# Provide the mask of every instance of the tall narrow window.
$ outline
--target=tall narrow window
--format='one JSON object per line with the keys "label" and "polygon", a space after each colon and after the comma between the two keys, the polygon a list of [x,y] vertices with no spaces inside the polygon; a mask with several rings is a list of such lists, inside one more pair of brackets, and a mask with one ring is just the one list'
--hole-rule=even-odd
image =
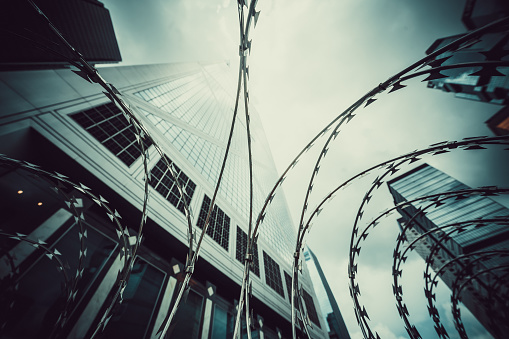
{"label": "tall narrow window", "polygon": [[[141,149],[136,139],[134,127],[128,124],[121,111],[116,105],[110,102],[78,113],[72,114],[71,117],[117,157],[128,166],[141,156]],[[148,139],[144,141],[145,150],[152,144]]]}
{"label": "tall narrow window", "polygon": [[123,294],[123,301],[118,306],[103,333],[101,338],[150,338],[149,331],[153,322],[156,308],[160,299],[165,275],[163,271],[153,266],[139,257],[135,261],[129,281]]}
{"label": "tall narrow window", "polygon": [[227,339],[233,337],[234,325],[234,315],[229,312],[224,308],[218,305],[215,305],[214,310],[212,329],[211,339]]}
{"label": "tall narrow window", "polygon": [[266,284],[284,298],[284,293],[282,283],[281,275],[279,266],[265,251],[263,252],[265,272]]}
{"label": "tall narrow window", "polygon": [[311,321],[320,328],[320,323],[319,321],[317,312],[312,298],[310,294],[302,288],[303,297],[306,307],[308,315]]}
{"label": "tall narrow window", "polygon": [[[230,217],[223,212],[217,205],[214,205],[210,218],[206,233],[223,248],[228,251],[229,236],[230,228]],[[203,201],[198,220],[197,226],[203,229],[211,202],[211,199],[205,195]]]}
{"label": "tall narrow window", "polygon": [[292,285],[292,279],[290,275],[286,272],[284,272],[285,278],[286,288],[287,286],[288,299],[290,302],[291,303]]}
{"label": "tall narrow window", "polygon": [[[184,208],[185,204],[179,191],[175,181],[170,171],[167,167],[163,159],[160,159],[158,163],[153,168],[151,171],[151,176],[150,185],[181,212],[184,213]],[[185,191],[187,204],[189,204],[195,191],[196,185],[182,170],[175,165],[173,165],[174,171],[181,187]],[[168,159],[168,162],[171,166],[172,161]]]}
{"label": "tall narrow window", "polygon": [[[237,228],[236,259],[242,263],[244,263],[246,253],[247,245],[247,235],[238,225]],[[253,249],[253,261],[251,267],[250,266],[251,271],[259,277],[260,276],[259,263],[258,251],[257,244],[254,244]]]}
{"label": "tall narrow window", "polygon": [[203,304],[203,297],[192,290],[190,290],[185,303],[182,303],[176,314],[172,325],[168,331],[167,338],[183,338],[196,339],[200,338],[200,331],[202,314]]}

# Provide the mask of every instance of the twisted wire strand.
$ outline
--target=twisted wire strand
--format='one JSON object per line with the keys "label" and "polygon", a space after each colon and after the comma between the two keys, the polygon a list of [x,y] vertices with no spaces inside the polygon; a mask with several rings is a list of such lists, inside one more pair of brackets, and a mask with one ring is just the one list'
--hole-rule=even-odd
{"label": "twisted wire strand", "polygon": [[[148,202],[149,188],[148,188],[150,173],[148,169],[146,152],[143,140],[146,137],[151,140],[157,151],[167,166],[182,199],[188,226],[189,242],[189,254],[193,253],[192,248],[192,226],[191,215],[185,193],[173,168],[156,141],[150,135],[141,122],[133,112],[137,111],[125,101],[120,98],[120,93],[113,85],[108,83],[102,78],[97,70],[87,62],[79,52],[69,43],[41,10],[37,6],[32,0],[27,0],[30,4],[46,22],[51,29],[69,51],[76,56],[77,61],[66,58],[67,61],[80,70],[74,72],[88,81],[97,83],[107,91],[103,92],[110,100],[121,108],[124,115],[128,121],[135,128],[136,138],[142,152],[144,171],[144,194],[142,212],[142,219],[139,226],[134,249],[129,262],[129,269],[123,273],[120,285],[92,335],[92,339],[103,329],[111,317],[111,312],[113,308],[122,298],[122,294],[127,284],[143,234],[143,228],[146,222],[148,213]],[[192,271],[192,263],[188,261],[186,264],[186,272]],[[197,247],[196,253],[198,253],[199,247]]]}
{"label": "twisted wire strand", "polygon": [[[281,185],[289,171],[295,166],[305,152],[311,148],[316,140],[325,135],[336,122],[338,123],[326,142],[318,158],[310,179],[299,224],[292,281],[292,327],[295,327],[295,320],[294,289],[298,288],[298,271],[303,235],[309,224],[303,225],[304,215],[307,208],[308,199],[322,160],[327,152],[329,143],[337,137],[341,125],[348,122],[356,115],[352,113],[364,104],[368,105],[375,101],[374,96],[392,86],[391,92],[404,87],[400,82],[424,74],[432,74],[443,70],[462,67],[483,66],[506,66],[505,62],[494,62],[466,63],[462,65],[442,66],[404,76],[409,72],[429,64],[436,56],[444,52],[459,49],[464,45],[472,42],[478,36],[492,29],[509,22],[509,18],[501,19],[472,32],[449,44],[411,65],[374,88],[337,117],[316,135],[298,155],[282,174],[265,200],[251,234],[253,208],[252,203],[252,165],[249,124],[247,82],[247,68],[245,62],[245,55],[241,56],[236,104],[230,135],[222,167],[203,229],[195,251],[192,250],[193,232],[190,212],[184,191],[181,186],[177,176],[162,151],[133,112],[135,110],[119,97],[120,93],[110,84],[105,82],[94,67],[86,62],[78,51],[66,41],[59,31],[31,0],[27,0],[47,21],[49,26],[69,50],[75,54],[80,62],[68,61],[79,69],[78,74],[89,81],[99,83],[106,91],[105,95],[122,108],[127,118],[135,128],[142,152],[145,174],[145,187],[143,207],[143,215],[132,256],[129,262],[131,269],[134,262],[136,253],[141,241],[143,228],[146,221],[148,206],[148,182],[150,176],[147,165],[146,151],[142,142],[143,136],[151,139],[156,149],[164,160],[177,186],[184,203],[185,212],[189,230],[189,254],[186,263],[186,276],[180,288],[179,297],[186,289],[198,258],[202,240],[207,228],[217,192],[220,184],[231,141],[238,103],[240,90],[241,75],[244,79],[244,98],[246,110],[247,133],[249,154],[250,172],[250,207],[248,244],[246,252],[245,266],[240,301],[245,295],[247,308],[248,302],[245,287],[249,281],[249,256],[258,236],[258,228],[264,217],[266,209],[274,197],[276,189]],[[252,18],[259,13],[254,10],[257,1],[253,0],[250,5],[245,28],[243,28],[243,2],[241,6],[241,41],[243,46],[248,46],[248,35]],[[109,318],[103,317],[98,327],[106,323]],[[126,284],[130,272],[123,275]],[[180,304],[176,302],[173,311]],[[249,319],[246,312],[246,320],[249,325]],[[121,294],[120,288],[117,294]]]}
{"label": "twisted wire strand", "polygon": [[[471,43],[474,39],[490,30],[503,25],[509,22],[509,17],[499,20],[473,31],[454,41],[430,54],[404,69],[387,80],[374,88],[335,118],[312,139],[298,154],[279,178],[266,198],[262,208],[257,218],[253,233],[256,238],[259,225],[265,217],[266,209],[272,200],[278,187],[281,186],[288,173],[297,163],[303,154],[313,146],[316,140],[325,135],[336,122],[338,122],[336,126],[324,145],[313,170],[304,201],[299,224],[297,239],[296,250],[294,254],[295,261],[299,261],[301,248],[302,244],[297,243],[304,228],[302,223],[307,206],[309,195],[312,189],[315,177],[319,170],[321,161],[327,152],[329,143],[336,138],[340,131],[339,128],[343,123],[347,123],[355,116],[354,111],[364,104],[367,106],[375,101],[374,96],[384,91],[392,85],[392,88],[389,93],[400,89],[407,86],[401,85],[401,81],[409,79],[410,78],[403,79],[405,74],[429,64],[437,56],[447,51],[457,50],[467,43]],[[294,305],[292,303],[292,326],[295,327]],[[431,74],[437,70],[433,69],[422,71],[419,75],[427,73]],[[295,339],[295,331],[293,331],[293,336]],[[294,273],[291,280],[295,279]],[[295,287],[294,282],[291,287]]]}
{"label": "twisted wire strand", "polygon": [[[509,145],[509,136],[485,138],[481,137],[475,138],[466,138],[461,141],[447,141],[436,143],[425,149],[414,151],[394,158],[373,166],[359,173],[346,181],[337,187],[328,194],[324,198],[311,213],[305,225],[298,241],[301,248],[304,243],[306,234],[310,232],[313,219],[319,215],[324,208],[324,204],[331,201],[339,190],[348,186],[355,181],[364,177],[374,170],[387,166],[387,174],[393,175],[403,163],[407,161],[411,164],[422,159],[418,157],[428,154],[436,155],[446,153],[451,150],[463,147],[464,150],[478,149],[480,145]],[[366,205],[371,199],[371,189],[364,197],[359,213],[360,213],[365,201]],[[380,187],[384,176],[378,177],[375,181],[376,188]],[[358,231],[355,225],[352,237],[356,237]],[[294,261],[293,268],[298,264],[298,260],[296,265]],[[394,165],[399,159],[399,163]]]}
{"label": "twisted wire strand", "polygon": [[[313,211],[310,216],[303,229],[301,236],[298,240],[301,247],[304,242],[304,237],[307,231],[309,232],[314,218],[320,214],[324,207],[325,203],[330,201],[340,189],[344,188],[356,180],[362,178],[374,169],[378,169],[387,166],[387,171],[375,180],[372,187],[367,192],[364,197],[356,217],[352,233],[350,250],[357,248],[353,244],[355,237],[361,239],[363,235],[358,236],[358,229],[357,224],[363,214],[362,207],[369,202],[372,196],[372,191],[376,188],[380,187],[385,176],[394,174],[404,162],[409,161],[409,165],[421,159],[418,157],[427,154],[437,155],[449,152],[448,150],[459,149],[468,150],[477,149],[481,145],[506,145],[509,141],[509,137],[505,136],[504,137],[484,138],[466,138],[462,141],[442,142],[437,143],[428,148],[411,152],[383,162],[357,174],[340,185],[326,196]],[[355,276],[355,265],[351,262],[349,266],[349,276]],[[351,290],[354,289],[355,284],[351,284]],[[357,311],[362,313],[362,309]],[[396,164],[399,159],[400,162]]]}

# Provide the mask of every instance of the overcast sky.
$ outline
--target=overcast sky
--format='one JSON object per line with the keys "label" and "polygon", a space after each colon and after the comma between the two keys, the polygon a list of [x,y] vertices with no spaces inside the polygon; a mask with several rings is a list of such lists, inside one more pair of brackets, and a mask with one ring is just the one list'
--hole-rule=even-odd
{"label": "overcast sky", "polygon": [[[303,0],[285,1],[259,0],[258,9],[261,13],[257,26],[252,32],[252,49],[248,62],[250,66],[250,98],[261,116],[278,170],[282,172],[309,140],[331,120],[372,88],[403,68],[424,56],[424,52],[436,38],[466,32],[460,20],[465,0],[340,0]],[[314,207],[331,189],[367,167],[404,153],[444,140],[459,140],[463,137],[493,135],[483,123],[501,107],[454,98],[450,94],[426,88],[421,78],[409,82],[404,90],[379,96],[377,102],[362,110],[342,131],[328,153],[313,190],[310,207]],[[237,70],[239,37],[236,2],[207,0],[167,1],[103,0],[112,17],[124,64],[139,64],[190,61],[231,60],[232,70]],[[352,223],[361,199],[375,177],[369,177],[341,192],[315,222],[307,242],[318,257],[335,294],[352,338],[360,337],[348,291],[346,263]],[[402,322],[398,317],[392,293],[390,268],[397,229],[394,216],[386,219],[368,239],[361,253],[359,268],[361,300],[366,306],[373,327],[384,338],[407,337]],[[499,152],[463,152],[423,159],[471,186],[498,184],[504,173],[501,156],[507,165],[507,155]],[[411,316],[424,338],[435,336],[425,305],[422,276],[423,260],[416,255],[407,261],[403,275],[405,301],[408,301]],[[294,222],[298,221],[305,191],[317,155],[310,151],[287,179],[284,187]],[[381,209],[390,206],[392,200],[384,184],[365,213],[365,220],[378,215]],[[442,319],[450,318],[448,291],[442,290],[443,297],[439,302]],[[466,313],[464,323],[471,325],[471,337],[484,338]],[[493,175],[481,175],[486,163],[496,164]],[[457,334],[448,326],[452,338]],[[320,151],[321,145],[316,145],[314,151]]]}

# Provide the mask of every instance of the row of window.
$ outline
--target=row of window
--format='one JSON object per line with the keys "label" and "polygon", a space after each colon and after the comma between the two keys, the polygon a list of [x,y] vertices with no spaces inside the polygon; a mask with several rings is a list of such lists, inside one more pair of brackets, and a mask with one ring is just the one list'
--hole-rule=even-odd
{"label": "row of window", "polygon": [[[54,195],[52,184],[21,169],[14,169],[0,166],[0,190],[10,212],[7,218],[0,219],[0,227],[9,234],[15,234],[20,230],[31,239],[39,238],[65,261],[65,268],[57,269],[63,263],[51,258],[40,246],[27,250],[26,243],[11,239],[2,239],[3,261],[13,258],[12,267],[16,280],[6,279],[6,289],[0,291],[0,312],[3,316],[0,320],[3,336],[14,339],[55,337],[55,323],[63,309],[62,297],[66,294],[62,287],[67,281],[62,271],[72,275],[82,265],[81,278],[78,282],[76,297],[66,310],[72,319],[58,329],[57,337],[91,337],[109,304],[108,297],[117,290],[113,282],[119,268],[116,264],[120,249],[115,239],[108,220],[89,207],[80,208],[83,226],[87,233],[85,245],[87,255],[82,256],[81,235],[83,230],[73,217],[73,211],[63,208],[63,196]],[[152,338],[159,328],[161,321],[160,315],[166,312],[171,294],[165,293],[172,279],[179,281],[183,272],[175,274],[169,262],[156,256],[146,245],[140,246],[128,283],[123,292],[122,302],[115,305],[112,314],[103,330],[97,333],[97,338]],[[166,336],[170,338],[202,338],[204,331],[208,331],[210,339],[227,339],[233,336],[235,317],[235,307],[232,300],[225,299],[193,278],[186,301],[179,308]],[[278,338],[277,332],[266,324],[261,327],[256,315],[251,337]],[[78,191],[64,186],[60,191],[76,198],[82,206],[93,206],[91,201]],[[212,308],[205,307],[208,301],[212,301]],[[241,327],[246,334],[245,320]],[[37,201],[44,201],[42,205],[37,205]],[[21,225],[12,220],[22,221]]]}
{"label": "row of window", "polygon": [[[136,141],[134,130],[127,122],[119,108],[112,102],[71,115],[72,118],[128,166],[141,156],[141,149]],[[151,171],[150,185],[183,214],[185,204],[174,178],[167,166],[166,161],[172,166],[174,174],[184,192],[187,204],[189,204],[195,192],[196,184],[177,166],[166,156],[166,160],[160,159]],[[220,208],[214,204],[209,220],[209,225],[205,233],[228,252],[231,218]],[[279,265],[264,251],[263,256],[265,271],[265,280],[267,285],[284,298],[284,292]],[[246,253],[247,245],[247,234],[237,225],[236,259],[243,264]],[[203,230],[211,203],[211,199],[205,194],[196,225]],[[315,319],[316,311],[310,295],[306,292],[304,296],[311,320],[319,326],[318,318]],[[253,260],[250,270],[260,278],[259,258],[257,244],[253,248]],[[285,272],[285,278],[288,290],[288,300],[291,295],[289,275]],[[147,140],[144,145],[146,149],[152,144]]]}
{"label": "row of window", "polygon": [[[108,103],[71,115],[71,117],[124,163],[129,167],[140,157],[142,153],[135,136],[134,129],[123,116],[122,112],[114,103]],[[141,110],[162,133],[167,140],[212,184],[216,183],[224,153],[223,149],[193,134],[186,130],[170,124],[166,121],[146,111]],[[249,187],[248,170],[246,161],[237,155],[231,153],[225,170],[223,183],[220,188],[220,194],[240,213],[247,214],[249,210],[249,203],[247,199]],[[266,235],[265,240],[272,245],[279,255],[289,262],[290,258],[287,254],[291,252],[285,234],[277,231],[277,215],[269,214],[262,226]],[[184,204],[175,185],[161,185],[152,180],[151,185],[183,213]],[[137,92],[138,96],[143,94],[142,99],[155,103],[149,98],[154,98],[169,91],[164,85],[143,92]],[[241,132],[237,131],[234,135],[236,137],[234,144],[242,144]],[[261,209],[262,200],[254,199],[255,209]],[[210,114],[201,114],[205,117],[217,116],[211,110]],[[147,139],[144,144],[146,149],[152,144]],[[165,179],[168,184],[173,181],[171,175]],[[265,191],[260,187],[255,185],[255,190]],[[189,86],[187,82],[181,79],[182,85]],[[208,126],[212,123],[207,120],[204,125]],[[164,170],[161,174],[156,170],[160,177],[164,176]],[[226,119],[217,119],[224,123]],[[288,220],[287,216],[283,216],[283,220]],[[196,128],[204,129],[201,125]],[[259,197],[260,193],[254,196]]]}

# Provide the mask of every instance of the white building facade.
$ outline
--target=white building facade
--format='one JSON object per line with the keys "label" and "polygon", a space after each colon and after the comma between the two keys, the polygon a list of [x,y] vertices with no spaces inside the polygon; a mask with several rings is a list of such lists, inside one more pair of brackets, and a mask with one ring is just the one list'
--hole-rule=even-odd
{"label": "white building facade", "polygon": [[[0,72],[0,153],[64,174],[73,181],[82,183],[104,198],[122,217],[122,221],[134,234],[140,222],[144,190],[144,168],[140,150],[133,132],[119,108],[102,94],[98,85],[88,83],[68,69]],[[101,68],[100,72],[140,114],[139,118],[175,167],[179,181],[186,191],[195,232],[200,234],[224,157],[233,112],[236,87],[228,66],[225,62],[208,64],[192,63]],[[249,170],[244,111],[240,109],[223,179],[187,298],[169,330],[170,338],[231,338],[236,302],[240,292],[249,218]],[[148,218],[142,244],[121,304],[101,335],[105,337],[154,338],[175,295],[186,257],[188,237],[183,203],[174,181],[151,142],[146,141],[149,156],[148,167],[151,173]],[[296,233],[290,218],[283,193],[279,192],[275,197],[261,226],[252,272],[254,318],[253,337],[280,338],[291,337],[289,285]],[[0,228],[6,232],[18,232],[45,241],[62,253],[72,271],[79,254],[73,252],[79,244],[77,227],[71,211],[49,193],[42,180],[4,165],[0,176],[7,215]],[[68,192],[78,196],[87,223],[89,244],[83,279],[67,325],[60,333],[63,338],[86,338],[92,334],[111,294],[121,255],[111,222],[90,200],[76,192]],[[8,301],[14,301],[2,331],[6,338],[49,337],[51,320],[58,315],[59,288],[60,278],[49,273],[42,253],[20,249],[21,243],[11,242],[2,245],[6,263],[14,256],[14,264],[2,264],[2,278],[17,269],[21,273],[10,281],[18,282],[19,290],[4,293]],[[256,109],[250,108],[254,164],[254,218],[278,177]],[[328,337],[307,269],[303,269],[303,294],[312,325],[309,333],[316,338]]]}

